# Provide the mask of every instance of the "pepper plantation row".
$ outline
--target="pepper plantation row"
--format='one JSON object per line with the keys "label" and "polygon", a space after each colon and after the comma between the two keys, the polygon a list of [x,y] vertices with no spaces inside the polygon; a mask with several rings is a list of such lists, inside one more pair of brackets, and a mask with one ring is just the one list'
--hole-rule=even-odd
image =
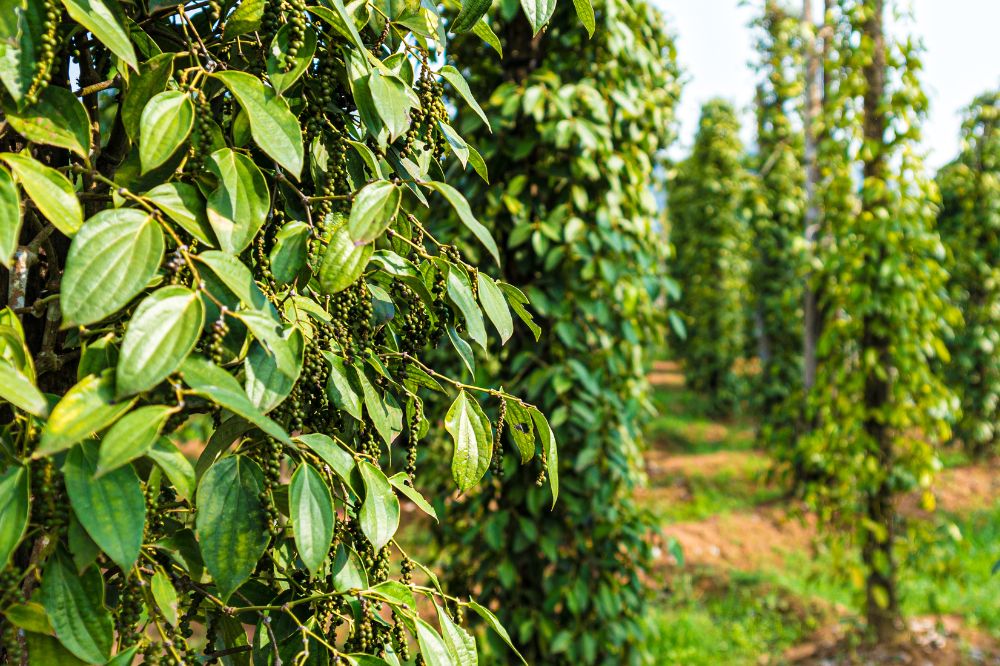
{"label": "pepper plantation row", "polygon": [[[469,607],[507,637],[488,609],[409,582],[415,565],[403,552],[399,579],[389,578],[390,547],[399,522],[398,492],[433,511],[414,487],[417,445],[429,425],[420,391],[441,393],[454,448],[450,466],[457,489],[467,492],[481,481],[495,455],[493,425],[479,403],[492,400],[523,459],[558,460],[552,434],[541,411],[496,387],[467,384],[452,377],[475,368],[471,342],[487,348],[486,318],[504,340],[513,333],[512,309],[531,324],[521,291],[489,277],[463,258],[499,260],[497,246],[458,191],[444,182],[449,160],[487,174],[481,160],[450,125],[441,99],[445,82],[483,116],[455,67],[430,68],[445,42],[441,15],[412,4],[390,7],[264,3],[130,6],[99,2],[17,4],[5,40],[4,253],[10,302],[4,316],[3,393],[12,410],[4,432],[5,649],[10,660],[130,663],[140,651],[146,662],[189,663],[200,659],[188,643],[194,621],[208,630],[202,658],[293,660],[300,654],[335,663],[407,658],[409,634],[425,663],[469,662],[476,650],[470,634],[453,622]],[[211,414],[215,432],[194,466],[166,436],[197,412]],[[439,211],[453,210],[480,245],[424,226],[430,196]],[[446,376],[430,368],[421,358],[442,340],[452,347]],[[382,448],[394,443],[408,464],[393,476],[381,461]],[[438,629],[416,615],[416,593],[439,607]],[[549,474],[553,501],[558,489],[555,468]],[[257,627],[250,646],[243,624]]]}
{"label": "pepper plantation row", "polygon": [[917,494],[925,510],[934,510],[934,482],[945,454],[958,450],[972,460],[986,461],[998,453],[1000,413],[1000,137],[997,131],[1000,93],[993,89],[965,103],[960,152],[933,177],[922,161],[921,128],[929,109],[921,84],[923,50],[893,1],[826,1],[824,16],[813,16],[812,5],[765,1],[755,25],[757,86],[753,150],[742,146],[738,113],[722,99],[705,105],[691,155],[677,165],[669,196],[671,236],[677,254],[669,269],[679,285],[678,331],[672,347],[685,366],[687,385],[704,396],[717,416],[749,412],[758,420],[757,446],[778,462],[773,471],[788,494],[814,513],[827,534],[855,562],[868,633],[888,646],[907,634],[899,582],[925,556],[923,526],[899,512],[900,497]]}
{"label": "pepper plantation row", "polygon": [[[893,584],[900,533],[890,507],[895,494],[928,484],[937,464],[933,435],[990,449],[997,409],[996,308],[996,96],[982,98],[968,117],[968,148],[940,177],[943,207],[915,149],[926,101],[919,88],[919,48],[886,37],[881,20],[895,4],[884,0],[828,0],[825,17],[798,17],[769,0],[761,6],[758,152],[746,154],[732,110],[718,102],[706,107],[692,157],[675,166],[667,160],[683,78],[667,20],[645,1],[592,0],[10,0],[0,14],[0,282],[8,298],[0,318],[0,661],[25,664],[654,664],[656,523],[631,497],[643,480],[643,424],[650,411],[646,374],[655,356],[679,354],[690,383],[725,412],[745,403],[751,381],[762,432],[789,485],[833,526],[856,527],[868,572],[869,622],[881,639],[899,625]],[[752,379],[734,371],[743,357],[760,358],[762,372]]]}

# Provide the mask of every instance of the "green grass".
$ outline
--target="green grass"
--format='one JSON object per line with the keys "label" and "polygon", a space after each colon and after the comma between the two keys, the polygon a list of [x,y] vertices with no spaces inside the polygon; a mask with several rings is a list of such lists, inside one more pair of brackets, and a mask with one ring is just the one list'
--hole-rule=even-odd
{"label": "green grass", "polygon": [[707,401],[702,397],[682,387],[655,387],[651,398],[658,413],[645,424],[645,434],[651,444],[690,454],[708,453],[726,450],[750,450],[755,444],[753,421],[745,418],[737,418],[720,421],[711,415]]}
{"label": "green grass", "polygon": [[782,494],[781,489],[772,484],[768,484],[765,477],[769,462],[764,458],[749,457],[739,460],[739,466],[720,470],[711,475],[694,474],[686,476],[672,475],[657,478],[653,484],[654,488],[678,485],[684,487],[676,494],[684,496],[683,501],[651,501],[647,507],[663,522],[693,521],[734,512],[751,510],[756,506],[779,499]]}
{"label": "green grass", "polygon": [[658,654],[658,663],[667,665],[702,666],[756,664],[762,655],[780,655],[785,649],[803,641],[820,625],[827,612],[817,605],[804,605],[785,591],[752,574],[732,574],[730,579],[706,587],[688,575],[676,575],[672,580],[672,593],[654,619],[658,630],[654,643],[654,654]]}

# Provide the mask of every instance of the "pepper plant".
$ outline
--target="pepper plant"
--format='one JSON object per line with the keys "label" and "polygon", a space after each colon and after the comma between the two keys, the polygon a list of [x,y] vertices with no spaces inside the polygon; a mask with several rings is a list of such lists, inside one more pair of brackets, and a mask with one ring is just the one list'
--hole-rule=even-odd
{"label": "pepper plant", "polygon": [[684,362],[686,383],[694,390],[707,396],[714,410],[723,414],[734,410],[745,391],[734,367],[737,360],[743,357],[747,338],[747,299],[750,181],[743,162],[743,147],[739,137],[739,122],[731,105],[723,100],[713,100],[703,106],[692,152],[677,168],[669,190],[670,239],[677,255],[669,268],[680,286],[678,307],[687,330],[686,338],[678,342],[678,352]]}
{"label": "pepper plant", "polygon": [[[631,500],[631,489],[642,480],[641,425],[648,409],[646,371],[663,338],[670,281],[665,278],[666,249],[659,232],[662,222],[653,187],[662,186],[663,153],[673,140],[674,109],[681,90],[673,38],[664,28],[665,18],[646,2],[602,0],[594,5],[598,29],[590,39],[577,28],[570,7],[559,8],[544,39],[536,39],[512,1],[497,3],[496,24],[510,55],[500,62],[469,58],[464,46],[456,52],[477,97],[484,100],[493,133],[471,116],[458,126],[481,147],[492,169],[489,186],[466,172],[460,186],[488,222],[505,258],[499,276],[525,286],[542,330],[515,332],[498,363],[481,363],[478,375],[499,385],[516,386],[549,415],[560,446],[558,461],[550,456],[522,469],[524,417],[507,408],[502,448],[494,448],[497,481],[449,509],[456,520],[443,525],[439,537],[454,589],[473,590],[499,608],[498,613],[529,661],[544,664],[650,664],[650,592],[646,583],[653,557],[652,522]],[[554,510],[544,480],[559,471],[560,499]]]}
{"label": "pepper plant", "polygon": [[795,438],[802,394],[803,257],[799,240],[803,234],[805,210],[805,172],[802,165],[803,136],[796,126],[803,86],[803,57],[800,21],[774,0],[767,0],[762,16],[756,21],[758,64],[756,181],[759,200],[751,220],[752,247],[749,281],[754,297],[755,329],[761,372],[756,381],[755,402],[761,417],[760,440],[770,448]]}
{"label": "pepper plant", "polygon": [[[485,163],[454,129],[454,117],[484,114],[458,69],[440,63],[452,39],[479,49],[499,41],[482,17],[490,2],[430,4],[411,1],[197,0],[10,0],[0,13],[0,257],[9,304],[0,314],[0,475],[3,659],[9,663],[245,663],[392,664],[415,657],[424,664],[476,663],[476,640],[461,626],[464,609],[480,615],[509,645],[508,635],[491,611],[471,600],[447,595],[434,572],[409,557],[396,542],[401,497],[434,515],[419,489],[415,450],[429,427],[424,411],[445,401],[453,448],[450,471],[458,491],[469,492],[486,475],[496,443],[482,405],[506,404],[535,443],[521,451],[524,460],[557,457],[552,431],[538,408],[503,390],[478,386],[427,365],[428,352],[439,345],[464,358],[472,345],[496,352],[486,321],[505,339],[515,330],[510,309],[533,326],[519,289],[478,272],[478,266],[501,260],[497,244],[444,174],[460,163],[486,176]],[[455,211],[469,236],[431,234],[414,213]],[[556,3],[523,1],[535,33],[548,21]],[[195,421],[207,426],[211,436],[198,447],[183,444]]]}
{"label": "pepper plant", "polygon": [[956,436],[971,454],[981,456],[994,453],[1000,441],[1000,264],[1000,132],[997,127],[1000,117],[1000,92],[990,92],[977,97],[967,110],[962,128],[962,149],[958,158],[941,170],[937,179],[942,195],[942,206],[938,219],[938,229],[948,250],[949,285],[952,297],[962,312],[964,322],[948,342],[952,362],[946,367],[948,383],[961,399],[962,414],[956,426]]}
{"label": "pepper plant", "polygon": [[888,37],[884,24],[895,3],[890,0],[836,0],[827,15],[829,61],[837,63],[826,72],[831,93],[824,102],[824,117],[837,132],[824,135],[821,153],[834,155],[831,174],[820,182],[821,201],[833,203],[826,209],[823,232],[833,239],[821,247],[823,330],[818,344],[818,379],[810,395],[807,419],[815,427],[797,442],[798,487],[826,525],[843,527],[859,551],[866,617],[872,636],[890,642],[903,628],[898,585],[899,552],[907,534],[893,499],[901,492],[923,490],[927,501],[934,472],[940,467],[934,444],[949,438],[956,402],[937,370],[938,359],[947,360],[946,337],[958,317],[947,296],[943,246],[935,228],[937,190],[925,173],[917,147],[928,102],[919,85],[921,49],[912,39]]}

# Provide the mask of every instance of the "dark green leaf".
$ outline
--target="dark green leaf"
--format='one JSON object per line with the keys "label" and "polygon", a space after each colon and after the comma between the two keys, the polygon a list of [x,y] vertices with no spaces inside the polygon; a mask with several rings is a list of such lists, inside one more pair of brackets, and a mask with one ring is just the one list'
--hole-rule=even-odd
{"label": "dark green leaf", "polygon": [[451,31],[455,33],[463,33],[468,31],[474,27],[487,12],[490,8],[492,4],[492,0],[462,0],[460,12],[450,26]]}
{"label": "dark green leaf", "polygon": [[400,512],[399,502],[387,478],[377,467],[361,459],[357,464],[365,487],[365,498],[358,515],[361,530],[377,552],[389,543],[398,528]]}
{"label": "dark green leaf", "polygon": [[79,576],[68,557],[59,552],[47,562],[42,580],[40,594],[42,604],[60,642],[77,657],[88,663],[104,663],[110,658],[113,640],[113,619],[104,604],[104,583],[99,570],[92,565]]}
{"label": "dark green leaf", "polygon": [[123,571],[129,571],[137,559],[141,548],[145,523],[145,500],[140,482],[131,465],[125,465],[95,479],[99,455],[97,442],[83,442],[71,450],[67,456],[63,471],[68,496],[75,515],[93,540]]}
{"label": "dark green leaf", "polygon": [[369,379],[362,368],[354,367],[355,375],[361,388],[364,399],[364,406],[376,430],[386,444],[390,444],[393,439],[392,423],[388,407],[382,396]]}
{"label": "dark green leaf", "polygon": [[537,341],[541,333],[541,328],[534,321],[533,317],[527,310],[524,305],[528,304],[528,299],[520,290],[511,285],[502,282],[497,284],[507,296],[508,301],[511,307],[519,317],[528,327],[532,332]]}
{"label": "dark green leaf", "polygon": [[367,49],[354,23],[353,18],[346,8],[342,0],[326,0],[326,4],[331,5],[335,11],[331,11],[325,7],[319,6],[309,8],[309,12],[320,18],[329,24],[346,39],[350,40],[354,47],[362,51]]}
{"label": "dark green leaf", "polygon": [[441,635],[456,664],[464,666],[478,666],[478,656],[475,639],[470,633],[455,623],[448,614],[440,606],[436,605],[439,626],[441,630]]}
{"label": "dark green leaf", "polygon": [[275,90],[280,94],[286,91],[307,71],[308,67],[312,64],[317,44],[316,33],[311,27],[307,25],[302,36],[302,43],[295,56],[291,59],[293,64],[291,68],[286,67],[290,42],[295,34],[293,26],[286,24],[278,32],[272,41],[266,64],[269,79]]}
{"label": "dark green leaf", "polygon": [[479,299],[483,309],[499,333],[503,344],[507,342],[513,334],[513,321],[502,291],[492,279],[481,271],[477,275]]}
{"label": "dark green leaf", "polygon": [[161,262],[164,250],[163,233],[153,217],[136,208],[105,209],[89,219],[74,239],[67,257],[60,300],[65,325],[87,325],[100,320],[120,310],[149,284]]}
{"label": "dark green leaf", "polygon": [[494,49],[501,58],[503,57],[503,50],[500,40],[488,24],[483,21],[479,21],[473,27],[472,32]]}
{"label": "dark green leaf", "polygon": [[262,311],[272,313],[276,317],[273,307],[261,291],[248,267],[235,257],[224,252],[212,251],[206,251],[197,255],[197,260],[205,264],[240,301],[246,307],[252,310]]}
{"label": "dark green leaf", "polygon": [[334,530],[333,498],[322,476],[309,463],[302,463],[292,476],[289,488],[290,518],[293,527],[296,546],[300,557],[308,570],[314,575],[319,571],[329,552],[331,546]]}
{"label": "dark green leaf", "polygon": [[72,19],[87,28],[98,40],[133,69],[138,69],[138,63],[134,49],[125,28],[119,23],[111,9],[105,4],[104,0],[63,0],[63,4]]}
{"label": "dark green leaf", "polygon": [[189,94],[179,91],[170,90],[156,94],[150,99],[143,110],[140,120],[140,132],[139,151],[143,174],[164,164],[185,141],[193,128],[195,110]]}
{"label": "dark green leaf", "polygon": [[485,183],[489,184],[489,176],[487,166],[482,156],[473,146],[469,145],[469,162],[477,173]]}
{"label": "dark green leaf", "polygon": [[12,127],[31,142],[68,149],[85,159],[89,159],[91,144],[91,129],[88,114],[80,101],[70,90],[50,84],[42,91],[37,102],[19,110],[14,107],[4,108],[7,119]]}
{"label": "dark green leaf", "polygon": [[378,112],[390,134],[390,141],[394,140],[405,133],[410,125],[410,111],[417,102],[414,94],[406,84],[396,76],[387,76],[376,70],[369,76],[368,87]]}
{"label": "dark green leaf", "polygon": [[555,10],[556,6],[556,0],[521,0],[521,4],[535,35],[536,35],[547,25]]}
{"label": "dark green leaf", "polygon": [[173,73],[173,60],[176,53],[170,52],[156,55],[142,65],[139,75],[131,80],[122,105],[121,116],[123,125],[130,138],[134,141],[140,137],[140,118],[149,100],[155,95],[164,91]]}
{"label": "dark green leaf", "polygon": [[466,323],[466,329],[470,337],[485,350],[487,339],[483,314],[475,300],[467,273],[464,268],[452,266],[448,273],[447,286],[449,298],[460,310]]}
{"label": "dark green leaf", "polygon": [[304,444],[322,459],[334,472],[352,493],[359,495],[358,491],[352,486],[352,478],[355,467],[355,461],[354,456],[335,440],[326,435],[318,433],[297,436],[295,440]]}
{"label": "dark green leaf", "polygon": [[182,365],[180,370],[184,381],[195,392],[205,398],[214,402],[253,423],[266,433],[286,443],[291,441],[286,432],[276,423],[261,413],[250,401],[243,389],[232,375],[204,358],[190,355]]}
{"label": "dark green leaf", "polygon": [[398,212],[401,199],[401,192],[395,184],[384,180],[371,183],[360,190],[355,197],[351,210],[350,218],[347,227],[351,238],[356,244],[369,243],[379,237],[389,225]]}
{"label": "dark green leaf", "polygon": [[535,445],[534,424],[530,413],[527,408],[515,401],[508,401],[506,420],[506,431],[514,442],[520,454],[522,464],[527,463],[535,456]]}
{"label": "dark green leaf", "polygon": [[18,408],[36,416],[45,417],[48,413],[49,408],[47,399],[35,386],[29,378],[15,368],[6,360],[0,358],[0,398],[9,402]]}
{"label": "dark green leaf", "polygon": [[482,618],[484,619],[491,628],[514,652],[526,666],[527,662],[515,647],[507,631],[493,613],[488,609],[475,602],[470,600],[467,605]]}
{"label": "dark green leaf", "polygon": [[197,187],[186,183],[176,182],[162,183],[147,192],[143,196],[152,202],[172,220],[197,239],[211,247],[216,247],[218,243],[208,219],[206,208],[206,203]]}
{"label": "dark green leaf", "polygon": [[83,213],[73,186],[67,178],[58,171],[42,164],[26,154],[2,153],[0,159],[4,160],[11,169],[16,179],[28,194],[44,217],[63,233],[69,236],[74,235],[80,228],[83,222]]}
{"label": "dark green leaf", "polygon": [[225,601],[249,578],[266,548],[270,538],[267,528],[267,517],[259,498],[263,488],[263,475],[256,463],[242,456],[230,456],[220,460],[206,472],[199,485],[197,493],[196,531],[204,561],[216,584],[220,597]]}
{"label": "dark green leaf", "polygon": [[70,511],[67,534],[68,548],[77,571],[81,572],[96,562],[98,557],[101,553],[100,547],[94,542],[76,516]]}
{"label": "dark green leaf", "polygon": [[122,345],[116,372],[117,392],[120,397],[130,395],[151,389],[175,371],[193,349],[199,338],[204,324],[204,307],[197,293],[179,285],[170,285],[157,290],[140,303],[127,326]]}
{"label": "dark green leaf", "polygon": [[260,26],[267,0],[244,0],[238,4],[235,10],[225,22],[224,39],[229,40],[238,36],[256,31]]}
{"label": "dark green leaf", "polygon": [[274,244],[269,255],[271,271],[276,281],[287,284],[293,282],[307,264],[308,248],[308,243],[310,236],[309,226],[303,222],[293,221],[282,226],[275,236]]}
{"label": "dark green leaf", "polygon": [[287,398],[299,377],[302,366],[305,343],[301,332],[296,328],[287,328],[281,333],[287,348],[293,356],[294,365],[292,374],[286,374],[278,365],[278,358],[259,342],[252,345],[244,364],[246,376],[246,392],[251,401],[264,413],[271,411]]}
{"label": "dark green leaf", "polygon": [[587,30],[589,35],[593,37],[596,28],[595,15],[591,0],[573,0],[577,14],[581,22]]}
{"label": "dark green leaf", "polygon": [[470,88],[464,77],[456,68],[450,65],[446,65],[440,69],[438,73],[451,84],[451,85],[460,96],[469,106],[483,121],[487,128],[490,128],[489,120],[486,114],[472,93]]}
{"label": "dark green leaf", "polygon": [[209,155],[206,167],[218,178],[218,188],[209,195],[207,205],[208,219],[222,251],[237,255],[248,246],[262,226],[270,209],[270,196],[267,181],[251,159],[228,148],[223,148]]}
{"label": "dark green leaf", "polygon": [[277,370],[291,378],[297,378],[300,371],[302,361],[301,356],[289,341],[291,333],[283,324],[278,322],[269,314],[248,310],[235,313],[235,317],[242,321],[273,358]]}
{"label": "dark green leaf", "polygon": [[205,448],[200,455],[195,467],[196,478],[200,479],[210,466],[220,457],[225,454],[232,445],[243,435],[254,428],[252,424],[237,414],[224,420],[212,434]]}
{"label": "dark green leaf", "polygon": [[146,452],[146,456],[150,459],[165,473],[179,496],[188,499],[194,497],[196,482],[195,471],[190,462],[178,448],[168,439],[160,436],[151,449]]}
{"label": "dark green leaf", "polygon": [[53,454],[66,449],[110,425],[131,409],[135,400],[115,401],[114,372],[108,369],[99,376],[95,375],[88,376],[71,388],[53,408],[50,416],[43,429],[39,446],[32,456],[36,458]]}
{"label": "dark green leaf", "polygon": [[340,543],[337,550],[332,570],[334,590],[338,592],[348,592],[354,590],[363,590],[368,588],[368,580],[366,571],[360,558],[353,549]]}
{"label": "dark green leaf", "polygon": [[478,403],[462,389],[445,416],[445,427],[454,440],[454,450],[452,462],[452,475],[460,491],[465,492],[477,485],[489,468],[493,450],[493,434],[491,425]]}
{"label": "dark green leaf", "polygon": [[212,75],[223,82],[249,116],[252,136],[259,147],[268,155],[297,178],[301,175],[304,158],[303,142],[299,121],[289,109],[287,103],[272,89],[264,86],[262,82],[251,74],[234,70],[230,70]]}
{"label": "dark green leaf", "polygon": [[469,344],[462,338],[454,327],[448,327],[448,333],[449,339],[459,355],[465,366],[469,371],[471,377],[475,378],[475,362],[473,350]]}
{"label": "dark green leaf", "polygon": [[127,414],[111,427],[101,440],[96,473],[99,476],[116,469],[145,454],[154,445],[164,424],[175,408],[161,405],[148,405]]}
{"label": "dark green leaf", "polygon": [[54,634],[54,630],[42,606],[36,602],[15,603],[4,610],[3,614],[12,625],[26,630],[26,631],[43,634]]}
{"label": "dark green leaf", "polygon": [[176,625],[178,621],[178,598],[177,593],[165,572],[158,567],[150,582],[150,587],[154,600],[165,618],[171,625]]}
{"label": "dark green leaf", "polygon": [[461,193],[453,187],[445,183],[437,182],[431,182],[426,185],[440,192],[454,209],[463,223],[487,249],[498,265],[500,264],[499,250],[488,229],[475,218],[467,201]]}
{"label": "dark green leaf", "polygon": [[421,656],[427,666],[455,666],[447,647],[440,635],[432,626],[418,616],[415,620],[416,634]]}
{"label": "dark green leaf", "polygon": [[329,242],[323,254],[323,258],[318,277],[321,291],[325,294],[334,294],[342,291],[356,282],[362,275],[373,253],[373,244],[358,245],[351,239],[346,226],[340,226],[332,231]]}
{"label": "dark green leaf", "polygon": [[21,210],[20,200],[16,185],[11,174],[6,168],[0,167],[0,263],[9,269],[12,264],[14,254],[18,247],[20,234],[23,220]]}
{"label": "dark green leaf", "polygon": [[50,635],[37,633],[28,631],[23,634],[30,659],[30,664],[56,664],[60,666],[84,666],[88,663],[81,660],[65,648],[57,639]]}
{"label": "dark green leaf", "polygon": [[559,486],[558,463],[558,452],[554,435],[544,415],[536,408],[530,407],[528,409],[538,431],[543,453],[546,457],[547,469],[547,474],[553,497],[552,505],[554,506],[558,497]]}
{"label": "dark green leaf", "polygon": [[330,365],[330,369],[326,388],[327,394],[331,401],[336,407],[345,411],[358,421],[362,419],[362,398],[357,391],[351,381],[347,369],[346,363],[343,358],[329,352],[322,352],[324,356]]}
{"label": "dark green leaf", "polygon": [[0,524],[0,567],[6,568],[12,554],[23,536],[28,523],[29,507],[29,475],[24,467],[16,465],[7,469],[0,477],[0,516],[4,516]]}
{"label": "dark green leaf", "polygon": [[414,503],[417,507],[437,521],[438,519],[436,512],[433,507],[423,496],[420,492],[415,489],[412,485],[408,485],[409,478],[406,474],[401,472],[389,477],[390,484]]}

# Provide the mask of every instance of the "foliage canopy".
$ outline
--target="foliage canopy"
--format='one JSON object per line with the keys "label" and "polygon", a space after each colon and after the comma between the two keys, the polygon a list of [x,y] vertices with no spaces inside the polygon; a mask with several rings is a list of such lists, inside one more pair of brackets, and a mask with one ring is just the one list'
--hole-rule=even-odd
{"label": "foliage canopy", "polygon": [[[476,642],[460,621],[464,609],[479,615],[509,644],[508,634],[486,607],[445,594],[433,572],[408,558],[395,541],[402,495],[434,514],[415,486],[416,446],[429,427],[424,408],[450,404],[451,474],[459,490],[469,491],[486,475],[496,442],[480,400],[495,399],[522,413],[523,457],[556,460],[555,440],[542,411],[501,389],[480,388],[427,366],[427,353],[441,343],[453,358],[472,359],[471,345],[494,349],[487,321],[503,341],[515,332],[511,311],[534,327],[520,290],[479,273],[477,264],[500,260],[497,244],[444,173],[469,166],[485,178],[484,161],[453,127],[453,118],[484,114],[458,69],[437,66],[453,31],[501,47],[482,15],[490,3],[474,0],[442,6],[406,1],[211,0],[207,2],[88,0],[12,0],[0,16],[0,96],[6,120],[0,134],[0,249],[11,306],[0,312],[0,428],[4,651],[12,663],[27,655],[33,663],[131,663],[141,653],[147,663],[222,659],[229,663],[399,663],[415,645],[424,664],[474,663]],[[471,241],[431,234],[414,214],[426,207],[440,216],[453,209]],[[548,22],[557,3],[523,0],[532,35]],[[194,465],[178,446],[198,429],[211,437]],[[417,596],[437,607],[437,628],[416,615]],[[207,628],[205,645],[190,643],[193,623]],[[588,2],[574,2],[586,25],[593,27]],[[423,568],[427,586],[413,582],[414,567]],[[558,479],[555,465],[549,475],[554,501]]]}

